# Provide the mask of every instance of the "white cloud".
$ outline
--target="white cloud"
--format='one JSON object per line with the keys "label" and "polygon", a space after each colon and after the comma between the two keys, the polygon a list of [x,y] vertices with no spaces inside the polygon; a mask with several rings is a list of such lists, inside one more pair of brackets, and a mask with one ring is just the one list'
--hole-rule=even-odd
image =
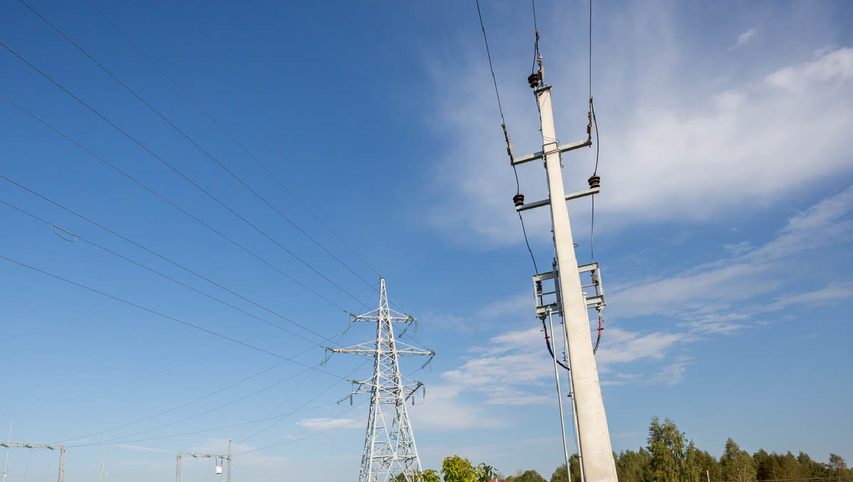
{"label": "white cloud", "polygon": [[345,428],[350,429],[363,428],[363,420],[343,418],[307,418],[297,422],[298,425],[312,429],[318,429],[329,430]]}
{"label": "white cloud", "polygon": [[661,360],[665,358],[669,351],[678,344],[693,340],[693,338],[683,333],[656,332],[644,335],[638,333],[625,331],[619,328],[606,328],[603,334],[604,342],[596,355],[596,360],[603,371],[608,371],[610,365],[632,362],[643,359]]}
{"label": "white cloud", "polygon": [[[624,83],[603,79],[597,97],[602,136],[602,164],[603,190],[596,200],[596,209],[607,222],[603,229],[623,228],[632,224],[679,221],[698,222],[745,209],[762,209],[794,193],[810,191],[821,180],[853,170],[853,57],[853,47],[831,49],[808,61],[769,61],[762,75],[727,80],[723,89],[710,82],[696,82],[691,56],[671,45],[649,65],[624,64],[625,72],[636,72],[629,99],[623,96]],[[441,202],[433,205],[428,221],[455,242],[479,249],[522,242],[518,221],[510,200],[516,189],[513,174],[506,161],[500,129],[494,117],[495,102],[486,65],[480,66],[481,52],[472,50],[467,62],[436,63],[434,76],[442,97],[442,115],[454,145],[435,169],[432,188],[442,190]],[[511,113],[510,128],[517,154],[538,150],[535,111],[531,94],[515,82],[501,91],[505,111]],[[567,189],[580,189],[591,168],[585,161],[591,153],[581,150],[564,158]],[[529,200],[545,198],[542,170],[526,165],[519,168],[522,190]],[[550,221],[546,212],[526,214],[529,235],[538,242],[548,241]],[[550,56],[551,79],[573,78],[564,65],[575,65],[570,48],[561,59],[557,53]],[[572,113],[572,122],[586,115],[573,100],[555,97],[555,111]],[[584,222],[588,204],[572,204],[575,223]],[[582,132],[567,126],[558,129],[568,141],[584,136]],[[455,71],[464,65],[465,76]]]}
{"label": "white cloud", "polygon": [[147,452],[173,453],[171,452],[173,451],[164,449],[148,447],[136,445],[124,444],[119,444],[118,447],[129,450]]}
{"label": "white cloud", "polygon": [[756,33],[756,29],[751,29],[743,33],[738,36],[737,43],[733,46],[729,48],[729,51],[736,49],[742,46],[747,44],[747,43]]}
{"label": "white cloud", "polygon": [[505,428],[509,425],[507,421],[490,415],[483,409],[482,403],[466,401],[462,398],[463,387],[456,385],[439,385],[428,387],[428,394],[423,405],[417,405],[408,409],[413,425],[420,431],[450,431],[474,429],[492,429]]}
{"label": "white cloud", "polygon": [[[849,243],[853,238],[853,185],[845,190],[818,203],[803,212],[791,217],[784,228],[771,240],[763,245],[658,280],[639,280],[626,286],[616,287],[611,294],[610,312],[620,316],[635,315],[662,314],[680,317],[684,326],[688,326],[699,332],[712,333],[730,332],[743,327],[743,321],[756,312],[767,311],[768,307],[750,307],[735,312],[730,309],[731,303],[747,301],[759,295],[770,293],[778,289],[791,276],[784,276],[787,270],[797,266],[796,256],[804,252]],[[811,294],[813,298],[848,296],[849,285],[834,285],[818,294]],[[776,304],[807,302],[808,298],[796,295]]]}
{"label": "white cloud", "polygon": [[683,381],[684,374],[687,365],[691,363],[689,356],[681,355],[677,357],[675,362],[664,366],[652,380],[653,383],[664,384],[671,386],[675,385]]}
{"label": "white cloud", "polygon": [[806,293],[792,294],[781,298],[766,308],[768,311],[777,310],[785,308],[795,304],[815,305],[822,304],[827,304],[844,300],[849,300],[853,299],[853,283],[850,282],[846,283],[831,283],[822,289]]}

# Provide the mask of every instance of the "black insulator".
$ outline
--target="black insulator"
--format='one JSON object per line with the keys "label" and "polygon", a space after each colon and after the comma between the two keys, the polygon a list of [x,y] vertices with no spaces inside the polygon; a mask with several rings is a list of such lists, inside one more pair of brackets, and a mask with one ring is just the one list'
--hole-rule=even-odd
{"label": "black insulator", "polygon": [[536,281],[536,293],[540,295],[542,294],[542,282],[540,281]]}
{"label": "black insulator", "polygon": [[588,180],[589,185],[591,189],[598,188],[600,188],[600,176],[596,175],[592,175]]}
{"label": "black insulator", "polygon": [[523,206],[524,202],[524,195],[520,193],[519,193],[514,196],[513,195],[513,200],[514,204],[516,207]]}
{"label": "black insulator", "polygon": [[528,78],[528,82],[531,88],[535,88],[539,85],[540,81],[539,74],[534,72]]}

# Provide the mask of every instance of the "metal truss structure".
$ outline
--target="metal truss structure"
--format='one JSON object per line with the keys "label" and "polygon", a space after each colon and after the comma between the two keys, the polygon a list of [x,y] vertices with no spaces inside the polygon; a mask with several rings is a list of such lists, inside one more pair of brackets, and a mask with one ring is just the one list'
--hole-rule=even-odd
{"label": "metal truss structure", "polygon": [[[64,445],[35,443],[5,442],[0,441],[0,447],[5,447],[7,451],[13,448],[45,449],[54,451],[55,450],[59,450],[60,456],[58,474],[58,482],[63,482],[64,478],[66,455],[66,449]],[[7,473],[3,472],[3,481],[5,482]]]}
{"label": "metal truss structure", "polygon": [[[223,460],[227,462],[226,478],[226,482],[231,482],[232,466],[232,446],[230,437],[229,436],[228,447],[228,452],[226,455],[218,454],[190,453],[180,453],[177,455],[176,476],[176,482],[181,482],[182,458],[186,457],[199,458],[210,458],[219,461]],[[217,464],[216,473],[221,475],[221,466]]]}
{"label": "metal truss structure", "polygon": [[384,277],[380,281],[380,308],[359,316],[353,315],[352,323],[359,322],[377,323],[376,340],[351,347],[329,350],[335,353],[348,353],[373,358],[374,362],[373,376],[365,381],[352,381],[358,387],[347,396],[352,404],[353,394],[370,392],[371,401],[363,455],[358,482],[387,482],[402,474],[407,482],[413,482],[422,470],[408,413],[406,403],[424,385],[402,375],[399,366],[399,357],[424,356],[435,356],[435,351],[423,350],[395,340],[393,323],[401,323],[406,325],[404,332],[416,321],[413,317],[391,310],[389,306]]}

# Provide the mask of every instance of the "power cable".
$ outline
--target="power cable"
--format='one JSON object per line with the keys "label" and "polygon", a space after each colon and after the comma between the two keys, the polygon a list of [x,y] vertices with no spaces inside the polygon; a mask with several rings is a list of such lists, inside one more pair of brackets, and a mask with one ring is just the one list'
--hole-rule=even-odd
{"label": "power cable", "polygon": [[144,51],[122,30],[89,0],[86,0],[88,4],[115,29],[193,104],[203,113],[229,138],[239,147],[305,209],[346,247],[379,277],[383,277],[378,270],[371,264],[349,244],[305,203],[283,182],[253,154],[212,115],[205,109],[180,85]]}
{"label": "power cable", "polygon": [[45,471],[42,482],[46,482],[46,480],[52,464],[54,456],[54,451],[50,451],[50,455],[49,462]]}
{"label": "power cable", "polygon": [[[503,111],[500,97],[489,46],[480,7],[479,0],[475,0],[479,20],[483,37],[492,78],[501,120],[501,125],[505,138],[507,146],[507,152],[509,156],[515,177],[517,189],[516,197],[520,195],[520,184],[517,172],[517,168],[514,163],[514,153],[510,141]],[[527,248],[534,266],[535,273],[539,272],[529,241],[521,212],[517,212]]]}
{"label": "power cable", "polygon": [[240,345],[265,354],[279,358],[318,372],[341,379],[345,378],[313,366],[308,365],[285,356],[250,344],[180,319],[107,293],[35,267],[5,256],[0,255],[0,259],[31,270],[55,279],[78,287],[110,299],[175,322],[188,327]]}
{"label": "power cable", "polygon": [[[260,321],[275,328],[307,341],[320,347],[325,348],[325,346],[313,340],[240,308],[226,301],[211,295],[178,280],[166,274],[142,264],[136,261],[99,244],[74,233],[75,238],[130,263],[175,283],[190,290],[231,308],[237,311]],[[0,203],[45,224],[54,227],[58,226],[21,208],[0,199]],[[333,342],[331,339],[326,340]]]}
{"label": "power cable", "polygon": [[34,451],[31,447],[30,450],[29,455],[28,457],[25,471],[23,479],[23,482],[27,482],[29,468],[32,457]]}
{"label": "power cable", "polygon": [[204,154],[212,160],[224,170],[233,178],[302,234],[353,274],[369,287],[376,290],[374,286],[362,277],[349,266],[332,253],[324,246],[311,236],[276,207],[229,169],[218,159],[200,145],[164,115],[138,94],[86,51],[27,3],[23,0],[18,0],[25,6],[72,45],[117,82],[147,107],[156,114]]}
{"label": "power cable", "polygon": [[[216,234],[293,282],[345,313],[350,313],[346,309],[303,283],[215,228],[179,206],[148,186],[70,137],[50,124],[0,93],[0,99],[2,99],[39,122],[106,165],[201,225]],[[124,237],[105,228],[52,201],[48,201],[115,235],[158,257],[162,257]],[[220,288],[230,291],[220,285]],[[232,292],[235,296],[242,297]],[[46,200],[43,196],[36,194]]]}
{"label": "power cable", "polygon": [[[307,382],[310,377],[306,375],[298,385],[288,395],[283,398],[279,404],[277,404],[275,408],[268,412],[267,416],[271,416],[277,412],[303,385]],[[259,423],[254,426],[249,428],[246,433],[255,431],[255,429],[261,424]],[[240,442],[243,443],[248,440],[254,437],[258,433],[256,433],[251,436]]]}
{"label": "power cable", "polygon": [[[236,453],[234,455],[251,453],[291,443],[302,439],[293,440],[294,437],[314,429],[318,426],[315,426],[292,435],[291,435],[284,439],[262,447],[246,451]],[[363,400],[338,413],[333,417],[319,424],[319,426],[326,424],[370,400],[369,398],[364,398]],[[423,369],[422,367],[409,372],[406,378]],[[368,359],[357,368],[367,363]],[[339,426],[334,429],[340,428]]]}
{"label": "power cable", "polygon": [[4,43],[0,41],[0,45],[32,69],[41,75],[126,137],[203,193],[274,244],[335,287],[358,303],[370,308],[351,293],[336,283],[279,242],[211,193],[190,178],[181,171],[158,155],[149,148],[99,112],[27,60]]}
{"label": "power cable", "polygon": [[[73,448],[86,447],[98,445],[112,445],[134,443],[168,439],[200,434],[230,429],[236,427],[254,424],[285,416],[291,415],[298,412],[292,412],[288,414],[260,419],[213,428],[181,433],[162,436],[130,440],[124,440],[102,443],[89,443],[72,445],[68,445],[67,448]],[[335,402],[328,403],[319,405],[300,411],[303,412],[314,410],[335,404]]]}
{"label": "power cable", "polygon": [[[588,67],[589,79],[589,102],[590,116],[592,121],[596,139],[595,146],[596,144],[595,164],[593,177],[597,176],[597,172],[599,164],[600,145],[599,140],[599,134],[597,124],[597,119],[595,114],[593,97],[592,92],[592,5],[593,0],[589,0],[589,63]],[[595,194],[590,196],[591,200],[591,228],[590,239],[591,261],[594,261],[594,233],[595,211]]]}
{"label": "power cable", "polygon": [[[180,368],[202,359],[221,352],[223,347],[206,353],[200,356],[192,358],[182,363],[153,372],[143,376],[134,378],[99,390],[88,392],[78,395],[30,407],[26,409],[13,412],[0,413],[0,417],[25,412],[32,410],[83,399],[106,392],[110,390],[138,382],[152,377],[156,375]],[[263,332],[247,339],[249,341],[268,335],[271,331],[267,332]],[[232,345],[228,344],[224,349],[230,348]]]}
{"label": "power cable", "polygon": [[[90,433],[78,437],[70,438],[59,443],[64,443],[110,432],[122,429],[166,414],[193,404],[237,386],[255,378],[280,366],[286,362],[280,362],[224,387],[192,400],[143,418],[130,422],[99,431]],[[307,349],[296,356],[300,356],[308,351]],[[127,437],[118,437],[115,439],[125,438]]]}
{"label": "power cable", "polygon": [[[287,417],[281,417],[268,425],[264,428],[254,433],[250,436],[240,441],[240,443],[245,443],[260,434],[272,428],[285,419]],[[340,382],[335,382],[319,393],[299,406],[294,410],[299,410],[315,400],[336,386]],[[367,359],[346,374],[347,377],[362,367],[370,361]]]}
{"label": "power cable", "polygon": [[[249,394],[230,401],[218,406],[186,417],[135,433],[117,437],[106,442],[108,444],[136,442],[141,440],[135,440],[129,441],[125,439],[152,432],[167,427],[181,423],[211,413],[244,400],[266,391],[299,376],[308,372],[310,370],[306,369]],[[282,416],[270,417],[274,419],[280,420],[299,411],[306,405],[328,391],[342,381],[347,381],[346,377],[350,375],[365,364],[363,363],[346,374],[341,380],[337,380],[330,386],[304,404],[293,411]],[[167,413],[183,407],[202,399],[224,391],[232,386],[229,386],[190,402],[181,405],[161,413]],[[98,444],[89,443],[74,445],[70,447],[84,447]],[[142,420],[146,420],[160,415],[160,413],[151,417],[147,417]],[[298,390],[298,387],[291,390],[291,394]],[[237,425],[230,425],[224,428],[230,428]],[[168,438],[173,436],[167,437],[159,437],[154,439]],[[262,421],[269,420],[269,418],[259,420]],[[247,423],[257,423],[257,420]],[[125,426],[138,423],[134,422]],[[141,441],[148,440],[154,440],[152,439],[144,439]],[[78,437],[78,439],[86,437]]]}
{"label": "power cable", "polygon": [[108,228],[45,196],[9,178],[0,173],[0,178],[30,193],[103,230],[159,258],[199,278],[272,314],[315,335],[332,343],[337,343],[323,335],[314,331],[307,327],[284,316],[226,287],[189,269],[178,263]]}

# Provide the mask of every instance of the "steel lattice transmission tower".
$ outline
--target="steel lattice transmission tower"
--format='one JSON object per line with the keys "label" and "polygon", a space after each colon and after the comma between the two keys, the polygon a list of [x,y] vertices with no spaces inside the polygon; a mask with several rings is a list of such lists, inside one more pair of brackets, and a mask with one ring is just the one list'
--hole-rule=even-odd
{"label": "steel lattice transmission tower", "polygon": [[413,482],[417,474],[422,471],[406,403],[424,385],[400,374],[399,358],[414,356],[435,356],[433,351],[420,349],[395,339],[393,323],[401,323],[407,325],[403,332],[417,322],[413,317],[391,310],[389,306],[384,277],[380,281],[380,295],[379,308],[359,316],[354,315],[351,323],[360,322],[376,323],[376,340],[351,347],[329,350],[335,353],[348,353],[374,358],[374,368],[372,377],[365,381],[353,381],[358,387],[347,396],[351,401],[354,394],[370,392],[371,400],[363,454],[358,482],[386,482],[401,474],[405,474],[405,480]]}

